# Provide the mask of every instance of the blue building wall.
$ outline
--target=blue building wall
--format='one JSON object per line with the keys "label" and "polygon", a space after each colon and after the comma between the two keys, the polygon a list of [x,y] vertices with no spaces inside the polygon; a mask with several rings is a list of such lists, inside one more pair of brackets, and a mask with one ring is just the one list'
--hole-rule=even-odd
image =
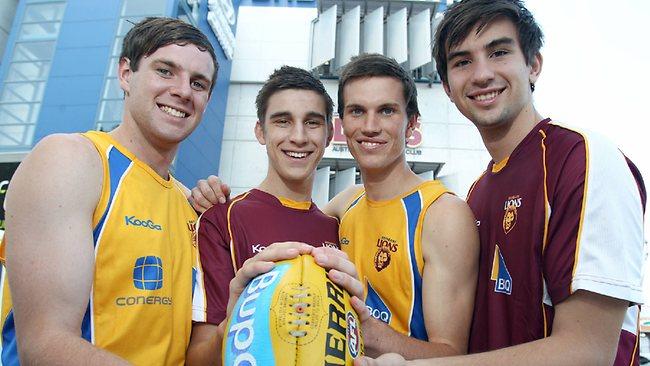
{"label": "blue building wall", "polygon": [[[32,146],[49,134],[79,132],[94,129],[106,71],[109,66],[111,49],[119,22],[122,1],[90,0],[68,0],[62,22],[36,127]],[[186,185],[194,186],[196,180],[218,171],[230,76],[231,61],[227,59],[207,21],[207,0],[200,0],[198,26],[208,37],[215,48],[219,69],[217,82],[201,124],[180,146],[173,170],[176,177]],[[0,65],[0,83],[4,80],[21,22],[15,20],[7,44],[7,50]],[[179,0],[159,0],[166,2],[167,16],[177,17]],[[22,19],[26,5],[36,1],[32,0],[21,0],[18,5],[15,19]],[[0,146],[0,152],[13,152],[11,148]],[[233,4],[236,12],[240,1],[234,0]]]}

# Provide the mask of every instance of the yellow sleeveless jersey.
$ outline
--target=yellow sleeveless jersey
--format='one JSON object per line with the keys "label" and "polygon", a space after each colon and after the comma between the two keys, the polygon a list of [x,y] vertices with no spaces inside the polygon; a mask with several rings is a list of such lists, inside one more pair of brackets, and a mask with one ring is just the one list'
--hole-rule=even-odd
{"label": "yellow sleeveless jersey", "polygon": [[425,181],[404,195],[385,201],[373,201],[367,198],[363,189],[357,194],[342,217],[339,232],[341,247],[349,256],[356,266],[359,276],[364,286],[365,302],[372,316],[388,324],[396,331],[423,340],[428,340],[422,310],[422,271],[424,265],[421,246],[422,224],[428,207],[447,190],[440,181]]}
{"label": "yellow sleeveless jersey", "polygon": [[[102,160],[104,173],[102,194],[93,216],[95,260],[94,280],[88,307],[82,323],[81,336],[98,347],[120,356],[137,365],[183,365],[191,330],[191,309],[197,257],[194,239],[194,230],[197,216],[172,176],[167,182],[147,165],[139,160],[106,133],[93,131],[82,134],[96,146]],[[8,299],[4,295],[2,313],[2,365],[18,365],[12,313]],[[2,292],[8,296],[7,285]]]}

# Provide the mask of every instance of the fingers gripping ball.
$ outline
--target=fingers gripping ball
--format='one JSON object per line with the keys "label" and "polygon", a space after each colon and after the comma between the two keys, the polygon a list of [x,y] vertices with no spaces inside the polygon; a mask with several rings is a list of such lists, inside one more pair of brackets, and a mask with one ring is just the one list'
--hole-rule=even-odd
{"label": "fingers gripping ball", "polygon": [[242,293],[233,310],[227,326],[224,338],[222,360],[225,365],[352,365],[354,358],[363,355],[363,343],[361,337],[360,322],[350,303],[349,293],[329,280],[324,269],[316,264],[311,255],[303,255],[293,259],[279,262],[274,269],[253,279]]}

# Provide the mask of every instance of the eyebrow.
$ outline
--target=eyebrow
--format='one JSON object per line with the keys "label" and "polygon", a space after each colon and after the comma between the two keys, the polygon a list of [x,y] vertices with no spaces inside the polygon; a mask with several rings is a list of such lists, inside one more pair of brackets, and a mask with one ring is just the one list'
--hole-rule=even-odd
{"label": "eyebrow", "polygon": [[[491,49],[503,45],[514,45],[514,40],[509,37],[503,37],[491,41],[483,48],[487,49]],[[460,51],[450,52],[447,57],[448,60],[451,60],[457,57],[467,57],[470,55],[470,51],[462,50]]]}
{"label": "eyebrow", "polygon": [[[157,59],[152,62],[153,63],[161,63],[166,65],[174,69],[183,69],[181,66],[170,60],[166,59]],[[201,79],[210,84],[212,84],[212,82],[211,78],[201,73],[197,72],[193,72],[189,75],[193,78],[197,79]]]}
{"label": "eyebrow", "polygon": [[[274,113],[269,116],[269,119],[272,119],[280,117],[291,117],[294,115],[289,111],[279,111]],[[314,111],[310,111],[308,112],[307,112],[306,116],[310,118],[320,118],[324,120],[326,118],[324,114]]]}

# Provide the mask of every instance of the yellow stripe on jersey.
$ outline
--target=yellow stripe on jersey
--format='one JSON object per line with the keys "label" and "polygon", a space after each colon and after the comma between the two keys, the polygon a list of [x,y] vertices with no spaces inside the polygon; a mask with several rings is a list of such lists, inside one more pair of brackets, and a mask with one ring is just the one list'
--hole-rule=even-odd
{"label": "yellow stripe on jersey", "polygon": [[403,196],[380,202],[369,200],[363,191],[359,192],[352,201],[342,218],[339,233],[342,248],[354,262],[364,285],[365,301],[373,316],[385,322],[398,332],[421,339],[428,339],[424,325],[422,305],[422,272],[424,264],[421,245],[422,224],[428,207],[441,195],[448,190],[438,181],[428,181],[422,183]]}

